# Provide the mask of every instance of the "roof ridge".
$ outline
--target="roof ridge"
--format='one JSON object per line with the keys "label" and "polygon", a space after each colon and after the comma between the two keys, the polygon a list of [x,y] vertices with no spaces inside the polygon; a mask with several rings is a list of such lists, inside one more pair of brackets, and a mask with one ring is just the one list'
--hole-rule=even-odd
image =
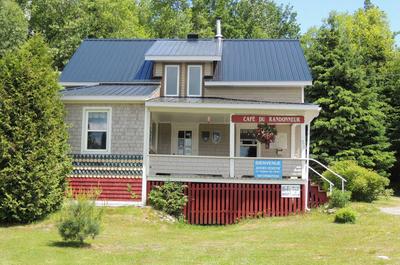
{"label": "roof ridge", "polygon": [[[151,38],[147,39],[141,38],[97,38],[99,39],[93,38],[85,38],[84,41],[183,41],[196,42],[194,41],[183,38],[169,38],[171,39],[165,38]],[[223,39],[223,41],[301,41],[298,39],[283,39],[285,38],[274,39],[270,38],[266,39],[259,38],[261,39]],[[196,40],[197,41],[214,41],[214,39],[212,38],[205,38]]]}

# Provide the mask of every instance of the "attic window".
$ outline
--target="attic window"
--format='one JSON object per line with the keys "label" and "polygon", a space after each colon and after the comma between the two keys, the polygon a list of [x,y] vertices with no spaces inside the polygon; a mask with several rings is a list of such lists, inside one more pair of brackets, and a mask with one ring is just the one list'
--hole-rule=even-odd
{"label": "attic window", "polygon": [[188,96],[201,96],[202,80],[202,66],[200,65],[190,65],[188,66],[188,70],[187,77],[188,75],[187,86],[187,92]]}
{"label": "attic window", "polygon": [[166,65],[165,68],[165,72],[164,91],[164,95],[167,96],[179,96],[179,65]]}

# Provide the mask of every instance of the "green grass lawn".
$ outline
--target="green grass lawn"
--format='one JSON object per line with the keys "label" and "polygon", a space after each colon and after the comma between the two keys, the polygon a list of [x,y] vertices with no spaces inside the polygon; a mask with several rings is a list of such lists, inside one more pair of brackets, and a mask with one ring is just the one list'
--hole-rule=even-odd
{"label": "green grass lawn", "polygon": [[[178,223],[161,222],[154,210],[129,207],[105,209],[104,222],[102,232],[98,238],[89,241],[92,245],[82,248],[61,245],[55,224],[58,214],[53,215],[47,220],[30,225],[7,227],[0,227],[0,264],[150,264],[317,264],[400,264],[400,217],[381,213],[378,207],[400,205],[400,198],[393,198],[387,201],[380,201],[373,204],[353,203],[352,207],[358,212],[358,223],[342,225],[333,223],[333,216],[315,210],[310,213],[299,216],[246,220],[236,225],[224,226],[195,226]],[[380,260],[377,256],[388,256],[390,260]]]}

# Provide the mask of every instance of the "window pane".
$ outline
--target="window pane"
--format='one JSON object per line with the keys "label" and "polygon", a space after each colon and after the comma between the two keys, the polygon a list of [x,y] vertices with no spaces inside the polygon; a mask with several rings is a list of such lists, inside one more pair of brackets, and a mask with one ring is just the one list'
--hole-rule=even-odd
{"label": "window pane", "polygon": [[255,146],[240,146],[240,156],[243,157],[257,157],[257,147]]}
{"label": "window pane", "polygon": [[201,68],[199,67],[190,67],[189,70],[189,95],[195,95],[199,96],[201,93],[200,94],[201,88]]}
{"label": "window pane", "polygon": [[177,95],[178,75],[178,67],[166,67],[166,79],[167,77],[166,84],[166,95]]}
{"label": "window pane", "polygon": [[254,140],[257,138],[255,137],[256,131],[253,129],[241,129],[240,132],[240,139],[243,140]]}
{"label": "window pane", "polygon": [[88,115],[88,129],[91,130],[107,130],[107,112],[89,112]]}
{"label": "window pane", "polygon": [[87,149],[101,149],[105,150],[106,148],[107,133],[105,132],[88,132],[87,145]]}

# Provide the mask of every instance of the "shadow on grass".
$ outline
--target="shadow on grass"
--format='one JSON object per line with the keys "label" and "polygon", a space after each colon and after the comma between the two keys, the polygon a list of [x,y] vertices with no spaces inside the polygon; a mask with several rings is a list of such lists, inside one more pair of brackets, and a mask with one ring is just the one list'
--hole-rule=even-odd
{"label": "shadow on grass", "polygon": [[57,241],[53,241],[49,243],[48,246],[63,248],[90,248],[91,246],[91,244],[87,243],[75,242],[71,242]]}

